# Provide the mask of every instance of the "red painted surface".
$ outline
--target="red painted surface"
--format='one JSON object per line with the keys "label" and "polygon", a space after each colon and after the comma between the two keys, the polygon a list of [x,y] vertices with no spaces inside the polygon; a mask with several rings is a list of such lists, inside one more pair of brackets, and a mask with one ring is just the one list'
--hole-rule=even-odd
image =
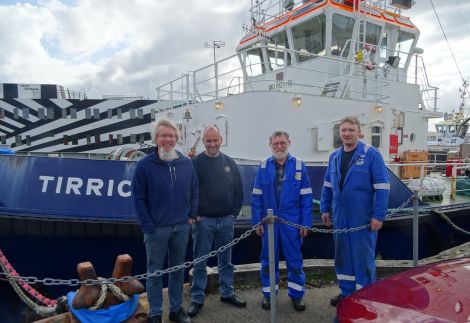
{"label": "red painted surface", "polygon": [[404,272],[379,281],[356,292],[343,300],[338,306],[338,318],[339,322],[437,322],[467,322],[470,317],[470,257],[466,257],[419,267]]}
{"label": "red painted surface", "polygon": [[398,135],[392,134],[391,133],[389,140],[389,154],[398,154]]}

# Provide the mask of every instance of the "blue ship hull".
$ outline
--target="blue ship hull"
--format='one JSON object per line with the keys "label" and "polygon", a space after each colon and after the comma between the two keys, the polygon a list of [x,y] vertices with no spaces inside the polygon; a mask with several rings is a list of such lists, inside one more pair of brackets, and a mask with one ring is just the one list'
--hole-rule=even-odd
{"label": "blue ship hull", "polygon": [[[10,262],[22,276],[46,277],[67,279],[76,278],[76,264],[85,261],[92,261],[98,276],[110,277],[117,255],[127,253],[134,258],[133,274],[146,272],[146,255],[141,232],[134,216],[130,188],[135,162],[20,156],[0,156],[0,247]],[[412,221],[410,216],[398,216],[387,220],[379,235],[377,251],[383,259],[412,259]],[[454,230],[438,216],[428,213],[420,217],[420,258],[431,256],[443,250],[470,240],[468,236]],[[303,251],[304,258],[333,258],[334,250],[332,234],[310,233],[304,242]],[[233,248],[233,263],[238,264],[258,262],[261,246],[259,238],[253,234]],[[391,172],[391,194],[389,208],[397,208],[411,196],[411,191]],[[468,204],[449,208],[446,213],[457,225],[470,230]],[[245,206],[250,204],[251,186],[258,165],[239,165],[245,192]],[[326,166],[309,166],[314,199],[319,200]],[[250,216],[239,216],[234,234],[238,236],[251,227]],[[71,287],[50,287],[44,292],[54,298],[67,292]],[[0,281],[0,292],[6,295],[13,292],[8,283]],[[314,213],[314,227],[323,228],[317,208]],[[192,259],[192,243],[188,243],[187,259]],[[215,259],[210,259],[209,266],[215,265]],[[0,306],[0,313],[4,312]]]}

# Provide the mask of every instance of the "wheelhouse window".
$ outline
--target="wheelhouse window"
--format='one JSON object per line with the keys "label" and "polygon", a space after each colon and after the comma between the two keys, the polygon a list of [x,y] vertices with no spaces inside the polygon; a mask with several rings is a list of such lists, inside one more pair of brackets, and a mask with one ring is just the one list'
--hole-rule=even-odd
{"label": "wheelhouse window", "polygon": [[[289,49],[288,41],[286,32],[282,32],[276,34],[271,37],[268,46],[267,52],[269,60],[271,70],[276,70],[284,67],[285,65],[291,65],[291,53],[286,53],[286,49]],[[285,54],[287,54],[287,64],[286,64],[285,60],[286,58]]]}
{"label": "wheelhouse window", "polygon": [[312,18],[292,28],[294,47],[295,50],[305,54],[298,54],[298,61],[301,62],[308,60],[314,57],[308,53],[320,55],[324,55],[325,46],[326,19],[324,14],[320,15]]}
{"label": "wheelhouse window", "polygon": [[333,128],[333,142],[334,148],[338,148],[342,146],[343,145],[340,136],[340,124],[335,124]]}
{"label": "wheelhouse window", "polygon": [[346,48],[344,48],[348,40],[352,39],[352,35],[354,26],[354,19],[349,17],[344,16],[339,14],[333,14],[332,25],[332,35],[331,54],[333,55],[340,56],[343,51],[343,57],[348,56],[349,52],[349,46]]}
{"label": "wheelhouse window", "polygon": [[372,126],[371,129],[371,145],[376,148],[380,148],[381,144],[382,136],[382,128],[379,126]]}
{"label": "wheelhouse window", "polygon": [[262,57],[262,51],[260,47],[259,49],[259,44],[255,44],[252,48],[247,50],[246,55],[246,70],[248,77],[255,77],[260,75],[264,73],[265,72],[265,68],[263,64],[261,63],[263,62]]}
{"label": "wheelhouse window", "polygon": [[410,52],[412,44],[413,44],[415,35],[403,31],[399,31],[398,38],[395,49],[396,49],[396,55],[400,57],[400,61],[404,64],[406,62]]}
{"label": "wheelhouse window", "polygon": [[[371,44],[374,45],[378,45],[380,37],[381,27],[377,25],[367,22],[366,24],[365,39],[365,43]],[[361,24],[361,33],[365,32],[362,30],[364,26],[365,25]]]}

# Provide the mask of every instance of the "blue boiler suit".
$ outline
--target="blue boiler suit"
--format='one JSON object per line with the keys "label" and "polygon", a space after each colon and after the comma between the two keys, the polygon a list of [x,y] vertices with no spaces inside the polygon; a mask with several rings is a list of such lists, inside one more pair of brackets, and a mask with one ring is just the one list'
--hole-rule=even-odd
{"label": "blue boiler suit", "polygon": [[[276,185],[276,168],[273,156],[261,162],[256,176],[252,193],[252,223],[257,225],[267,214],[267,209],[273,209],[274,215],[300,225],[310,228],[312,224],[312,192],[306,167],[302,160],[297,159],[289,154],[285,163],[284,173],[279,200],[277,202]],[[280,240],[288,271],[288,295],[295,300],[304,296],[305,275],[302,269],[303,261],[301,252],[302,240],[299,229],[283,224],[275,223],[274,227],[276,290],[278,290],[279,270],[279,240]],[[267,230],[266,225],[262,241],[261,264],[261,273],[262,291],[265,297],[270,297],[269,276],[269,262]]]}
{"label": "blue boiler suit", "polygon": [[[342,189],[338,188],[341,178],[340,168],[343,149],[339,148],[331,154],[323,185],[320,209],[322,213],[332,213],[333,229],[347,229],[369,224],[373,218],[383,222],[387,211],[389,191],[390,187],[387,170],[382,157],[378,150],[359,141],[357,148],[352,156]],[[335,252],[335,268],[338,282],[342,295],[346,296],[363,287],[375,281],[376,268],[375,263],[375,250],[377,238],[377,232],[369,228],[358,231],[334,234]]]}

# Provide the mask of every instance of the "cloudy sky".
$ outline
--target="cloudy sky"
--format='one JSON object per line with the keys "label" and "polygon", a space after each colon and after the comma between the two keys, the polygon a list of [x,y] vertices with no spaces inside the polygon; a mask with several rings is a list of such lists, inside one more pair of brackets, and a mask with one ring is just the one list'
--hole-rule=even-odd
{"label": "cloudy sky", "polygon": [[[89,97],[97,98],[111,94],[134,95],[154,98],[156,86],[179,76],[184,72],[202,67],[212,62],[212,50],[204,47],[204,41],[222,40],[226,43],[225,47],[217,51],[218,58],[233,54],[237,43],[243,33],[242,24],[249,21],[248,0],[131,0],[43,0],[31,1],[0,0],[0,83],[53,83],[63,85],[74,90],[86,92]],[[449,111],[458,108],[460,101],[458,89],[461,84],[461,79],[439,26],[429,0],[416,0],[416,5],[404,14],[410,16],[421,31],[419,46],[425,50],[423,55],[432,85],[440,87],[440,111]],[[448,37],[463,76],[468,79],[470,73],[470,23],[464,18],[470,16],[470,0],[433,0],[435,6]]]}

